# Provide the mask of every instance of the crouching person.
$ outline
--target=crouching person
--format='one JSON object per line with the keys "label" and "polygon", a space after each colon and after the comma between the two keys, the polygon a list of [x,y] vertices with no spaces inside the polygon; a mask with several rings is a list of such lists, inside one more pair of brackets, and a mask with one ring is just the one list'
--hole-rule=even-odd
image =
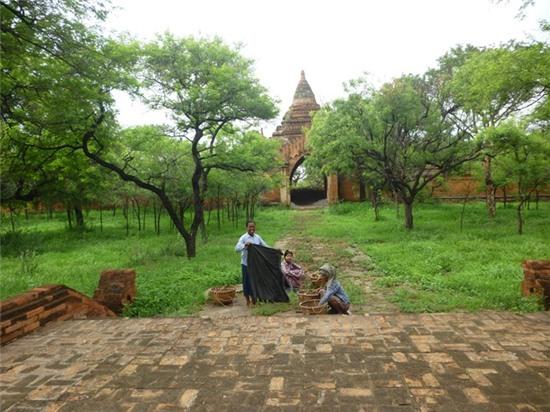
{"label": "crouching person", "polygon": [[339,282],[336,278],[336,270],[331,264],[324,264],[319,270],[319,274],[321,278],[321,286],[320,290],[321,295],[320,304],[328,303],[330,309],[329,313],[336,314],[350,314],[350,302],[349,298]]}

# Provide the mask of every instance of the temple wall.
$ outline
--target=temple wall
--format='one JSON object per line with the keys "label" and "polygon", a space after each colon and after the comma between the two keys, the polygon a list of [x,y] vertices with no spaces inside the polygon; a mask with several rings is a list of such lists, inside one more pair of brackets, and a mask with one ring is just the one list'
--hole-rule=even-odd
{"label": "temple wall", "polygon": [[262,193],[260,199],[261,203],[267,204],[274,203],[279,203],[281,200],[280,193],[280,189],[275,189]]}
{"label": "temple wall", "polygon": [[359,183],[350,179],[344,178],[340,178],[339,192],[339,196],[340,200],[351,201],[359,201],[359,194],[360,192],[359,187]]}
{"label": "temple wall", "polygon": [[[427,190],[431,193],[431,197],[443,200],[460,200],[467,197],[473,199],[485,199],[485,191],[483,185],[475,178],[471,176],[454,176],[448,178],[442,183],[438,183],[432,182],[427,185]],[[359,185],[357,181],[353,179],[343,178],[340,184],[340,200],[349,201],[359,201]],[[511,201],[517,194],[517,187],[509,184],[506,188],[506,195]],[[539,198],[550,198],[550,187],[543,189],[539,194]],[[496,198],[500,199],[504,199],[504,192],[501,188],[496,191]]]}

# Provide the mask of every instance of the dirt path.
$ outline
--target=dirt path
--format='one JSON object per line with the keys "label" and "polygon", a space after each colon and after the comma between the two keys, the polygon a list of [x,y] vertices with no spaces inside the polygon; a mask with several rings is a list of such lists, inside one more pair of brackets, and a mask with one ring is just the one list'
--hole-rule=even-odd
{"label": "dirt path", "polygon": [[357,247],[341,240],[327,239],[312,236],[308,230],[309,226],[313,228],[321,217],[318,211],[312,210],[301,210],[297,216],[294,224],[295,229],[293,234],[287,236],[276,243],[276,247],[283,249],[289,249],[294,251],[297,262],[303,266],[307,273],[315,273],[323,263],[332,263],[338,269],[338,278],[342,281],[348,281],[358,286],[363,292],[363,303],[352,302],[352,313],[394,313],[399,311],[397,306],[386,300],[384,294],[386,290],[377,288],[373,285],[375,277],[368,272],[374,267],[371,259]]}
{"label": "dirt path", "polygon": [[[312,236],[308,230],[309,226],[313,228],[322,217],[317,210],[302,209],[297,214],[291,225],[293,232],[276,242],[274,248],[287,249],[294,251],[297,263],[303,266],[307,273],[315,273],[322,264],[331,263],[337,268],[339,279],[345,283],[350,282],[358,287],[362,293],[355,294],[362,296],[352,296],[352,314],[377,313],[399,313],[397,306],[385,299],[385,289],[376,288],[373,283],[375,278],[370,272],[374,268],[370,258],[356,246],[340,240],[326,239]],[[199,315],[207,317],[234,316],[251,316],[251,311],[246,307],[242,293],[242,289],[239,284],[237,298],[233,305],[222,307],[207,303]],[[296,311],[288,311],[287,315],[294,313]],[[358,302],[359,298],[363,302]]]}

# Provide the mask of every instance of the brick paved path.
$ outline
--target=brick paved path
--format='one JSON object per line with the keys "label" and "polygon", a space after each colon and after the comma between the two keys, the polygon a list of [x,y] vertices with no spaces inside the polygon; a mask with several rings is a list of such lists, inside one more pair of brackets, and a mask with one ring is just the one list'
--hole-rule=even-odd
{"label": "brick paved path", "polygon": [[52,411],[154,411],[177,410],[210,411],[417,411],[550,411],[550,313],[523,315],[490,312],[477,314],[397,315],[294,317],[211,319],[197,318],[68,321],[50,325],[3,348],[0,371],[1,411],[45,410]]}

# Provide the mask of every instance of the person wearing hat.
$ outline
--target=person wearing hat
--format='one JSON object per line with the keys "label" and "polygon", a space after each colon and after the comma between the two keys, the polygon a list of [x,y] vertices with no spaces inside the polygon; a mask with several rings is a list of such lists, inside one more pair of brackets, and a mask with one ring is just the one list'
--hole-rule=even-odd
{"label": "person wearing hat", "polygon": [[328,303],[330,309],[330,313],[337,314],[350,314],[350,301],[348,296],[339,282],[336,278],[336,269],[331,264],[325,263],[319,270],[319,274],[322,281],[322,287],[318,290],[321,294],[320,305]]}

